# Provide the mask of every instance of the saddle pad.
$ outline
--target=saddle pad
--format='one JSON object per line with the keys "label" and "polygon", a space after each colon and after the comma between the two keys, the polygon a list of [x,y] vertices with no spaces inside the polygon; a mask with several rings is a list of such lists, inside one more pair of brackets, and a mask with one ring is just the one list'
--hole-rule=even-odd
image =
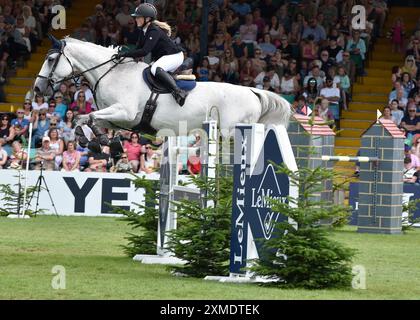
{"label": "saddle pad", "polygon": [[190,91],[194,89],[196,86],[196,81],[188,80],[176,80],[177,86],[181,89],[186,91]]}
{"label": "saddle pad", "polygon": [[173,77],[177,80],[183,80],[194,81],[196,80],[196,76],[192,74],[189,75],[185,74],[178,74],[180,75],[176,75]]}

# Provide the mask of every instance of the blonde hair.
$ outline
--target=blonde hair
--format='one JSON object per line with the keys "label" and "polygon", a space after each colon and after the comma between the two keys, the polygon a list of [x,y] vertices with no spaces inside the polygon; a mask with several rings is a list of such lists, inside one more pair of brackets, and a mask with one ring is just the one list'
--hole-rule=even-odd
{"label": "blonde hair", "polygon": [[168,23],[157,20],[153,20],[154,25],[155,24],[162,29],[169,35],[167,36],[171,36],[172,32],[172,28],[171,27]]}

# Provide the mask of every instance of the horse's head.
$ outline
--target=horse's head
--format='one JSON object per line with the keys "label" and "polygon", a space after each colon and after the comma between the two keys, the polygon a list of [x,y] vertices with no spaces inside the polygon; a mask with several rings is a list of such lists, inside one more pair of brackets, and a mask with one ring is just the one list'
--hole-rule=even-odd
{"label": "horse's head", "polygon": [[73,72],[73,68],[71,63],[69,59],[65,56],[64,51],[65,45],[66,45],[65,41],[58,40],[51,35],[48,35],[52,43],[52,48],[48,52],[46,58],[38,75],[35,81],[33,89],[35,93],[47,94],[52,94],[54,89],[55,85],[70,76]]}

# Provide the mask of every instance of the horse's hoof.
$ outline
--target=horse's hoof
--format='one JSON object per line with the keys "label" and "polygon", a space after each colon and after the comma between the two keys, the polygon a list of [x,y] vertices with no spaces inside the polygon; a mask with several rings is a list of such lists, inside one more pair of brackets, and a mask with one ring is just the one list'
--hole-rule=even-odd
{"label": "horse's hoof", "polygon": [[103,134],[99,136],[98,139],[100,144],[104,146],[108,146],[110,142],[108,136],[105,134]]}

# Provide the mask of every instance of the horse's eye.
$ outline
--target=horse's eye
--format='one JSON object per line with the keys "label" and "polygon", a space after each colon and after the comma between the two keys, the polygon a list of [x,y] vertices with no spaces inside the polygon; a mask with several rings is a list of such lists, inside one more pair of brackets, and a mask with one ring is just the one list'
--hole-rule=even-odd
{"label": "horse's eye", "polygon": [[50,63],[54,61],[54,58],[53,57],[49,57],[48,60],[49,64]]}

